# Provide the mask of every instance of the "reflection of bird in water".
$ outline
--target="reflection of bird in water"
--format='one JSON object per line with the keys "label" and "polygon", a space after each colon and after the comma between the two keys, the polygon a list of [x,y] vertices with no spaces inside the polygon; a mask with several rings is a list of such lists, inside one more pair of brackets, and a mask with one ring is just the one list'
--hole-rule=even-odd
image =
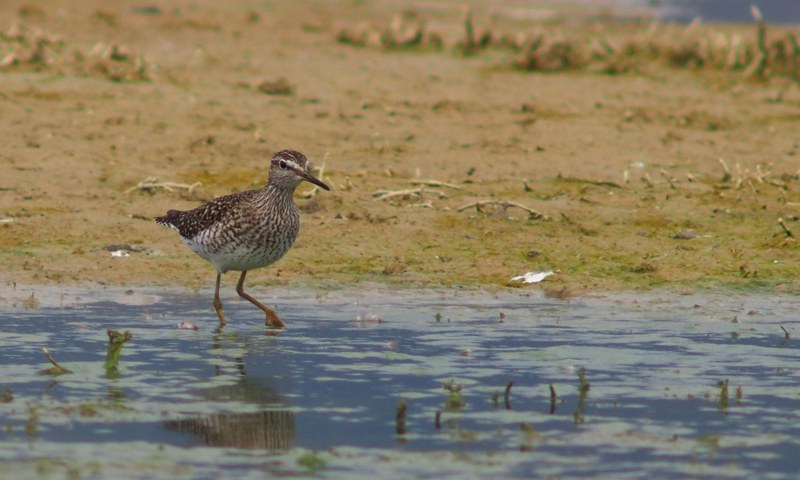
{"label": "reflection of bird in water", "polygon": [[226,323],[219,295],[221,275],[230,270],[241,272],[236,290],[239,295],[252,303],[266,313],[266,323],[273,327],[282,327],[286,325],[274,311],[245,292],[243,286],[247,271],[272,264],[285,255],[295,240],[300,227],[299,214],[293,200],[294,189],[304,180],[327,190],[331,188],[309,173],[309,163],[302,153],[290,150],[283,150],[272,157],[267,184],[261,189],[242,192],[220,197],[192,210],[186,211],[169,210],[166,215],[156,218],[157,223],[170,227],[178,231],[183,241],[197,254],[211,263],[217,270],[215,291],[213,303],[221,325]]}
{"label": "reflection of bird in water", "polygon": [[293,446],[295,439],[295,429],[294,414],[288,410],[280,410],[280,395],[267,387],[242,378],[242,380],[232,386],[227,386],[211,389],[208,396],[212,400],[251,403],[265,406],[265,410],[260,412],[240,413],[229,412],[206,415],[186,419],[165,421],[165,429],[190,434],[200,437],[204,445],[219,447],[228,447],[248,449],[287,449]]}
{"label": "reflection of bird in water", "polygon": [[200,437],[204,445],[218,447],[229,447],[247,449],[287,449],[293,447],[295,436],[294,416],[292,412],[285,410],[277,410],[252,413],[221,413],[181,420],[165,421],[165,427],[169,430],[192,434]]}

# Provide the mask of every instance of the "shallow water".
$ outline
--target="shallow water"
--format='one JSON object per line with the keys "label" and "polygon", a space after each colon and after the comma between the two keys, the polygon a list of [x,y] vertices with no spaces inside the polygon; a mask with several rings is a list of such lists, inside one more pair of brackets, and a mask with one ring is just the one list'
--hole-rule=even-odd
{"label": "shallow water", "polygon": [[[583,3],[596,7],[605,5],[612,7],[613,11],[624,16],[631,16],[635,18],[640,16],[657,18],[661,20],[687,23],[699,17],[704,23],[722,22],[745,23],[755,23],[751,10],[752,5],[758,6],[763,15],[764,20],[771,24],[795,24],[800,23],[800,10],[796,0],[642,0],[583,0]],[[530,8],[538,8],[535,2]]]}
{"label": "shallow water", "polygon": [[[794,24],[800,22],[800,9],[798,9],[796,0],[666,0],[659,3],[658,9],[663,17],[669,20],[690,21],[698,16],[706,22],[727,22],[750,23],[754,21],[751,12],[751,5],[757,5],[760,9],[765,20],[770,23]],[[653,6],[653,2],[649,0],[648,5]]]}
{"label": "shallow water", "polygon": [[[539,476],[638,478],[737,477],[780,478],[799,471],[800,397],[798,386],[798,342],[781,331],[800,336],[797,313],[800,300],[789,296],[741,295],[612,294],[565,301],[545,298],[535,289],[493,293],[457,290],[438,291],[290,292],[282,288],[253,293],[277,307],[289,327],[279,332],[265,329],[262,316],[246,302],[224,297],[229,324],[219,333],[208,293],[107,290],[80,292],[20,289],[0,300],[0,390],[10,389],[0,400],[0,477],[152,478],[207,478],[221,475],[262,478],[268,473],[348,478],[489,475],[524,478]],[[108,375],[103,366],[109,328],[133,332],[116,375]],[[50,366],[40,349],[46,345],[60,364],[75,373],[56,376],[40,373]],[[401,399],[407,406],[405,422],[397,425],[396,411]],[[175,328],[183,320],[197,323],[198,331]],[[460,389],[461,403],[442,384]]]}

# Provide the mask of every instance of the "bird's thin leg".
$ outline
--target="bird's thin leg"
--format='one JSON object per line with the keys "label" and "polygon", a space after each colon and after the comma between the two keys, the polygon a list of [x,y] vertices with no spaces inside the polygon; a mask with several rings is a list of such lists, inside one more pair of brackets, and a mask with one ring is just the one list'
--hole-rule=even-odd
{"label": "bird's thin leg", "polygon": [[226,323],[223,311],[222,304],[219,297],[219,293],[221,281],[221,276],[222,274],[218,272],[216,278],[215,295],[214,293],[213,305],[215,309],[218,316],[220,322],[220,326],[224,326]]}
{"label": "bird's thin leg", "polygon": [[250,295],[245,292],[243,288],[244,281],[247,271],[242,271],[236,290],[239,296],[249,301],[266,313],[266,324],[275,328],[281,328],[285,326],[285,324],[273,310],[261,303]]}

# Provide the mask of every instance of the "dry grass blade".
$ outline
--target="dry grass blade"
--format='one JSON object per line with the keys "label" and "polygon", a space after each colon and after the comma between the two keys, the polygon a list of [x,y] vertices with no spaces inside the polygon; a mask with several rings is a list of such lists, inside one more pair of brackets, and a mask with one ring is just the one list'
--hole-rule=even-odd
{"label": "dry grass blade", "polygon": [[460,186],[440,181],[436,180],[413,180],[409,183],[416,185],[421,185],[435,187],[445,187],[458,190],[462,188]]}
{"label": "dry grass blade", "polygon": [[428,201],[424,202],[407,205],[406,208],[433,208],[433,204],[432,201]]}
{"label": "dry grass blade", "polygon": [[671,189],[676,189],[675,183],[675,179],[668,174],[669,173],[662,169],[660,171],[660,175],[666,180],[669,185]]}
{"label": "dry grass blade", "polygon": [[723,158],[718,158],[719,162],[723,168],[724,174],[722,179],[723,183],[729,181],[732,177],[733,176],[731,171],[729,167]]}
{"label": "dry grass blade", "polygon": [[754,76],[759,78],[763,78],[768,65],[767,64],[770,55],[766,47],[766,24],[760,10],[756,5],[751,5],[751,13],[757,23],[757,53],[754,59],[744,72],[745,79]]}
{"label": "dry grass blade", "polygon": [[795,236],[793,232],[789,229],[785,222],[782,218],[778,218],[778,223],[781,227],[788,238],[795,238]]}
{"label": "dry grass blade", "polygon": [[[306,192],[301,195],[304,198],[308,199],[315,198],[320,191],[320,187],[315,184],[310,191]],[[326,165],[326,161],[328,156],[327,152],[322,164],[319,169],[319,172],[317,176],[318,179],[324,182],[324,173]]]}

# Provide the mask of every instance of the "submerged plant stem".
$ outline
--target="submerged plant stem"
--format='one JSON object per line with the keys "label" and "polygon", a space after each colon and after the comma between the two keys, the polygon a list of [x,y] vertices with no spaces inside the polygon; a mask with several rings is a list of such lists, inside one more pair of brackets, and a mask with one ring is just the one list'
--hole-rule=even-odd
{"label": "submerged plant stem", "polygon": [[401,400],[397,405],[396,416],[396,432],[398,435],[402,435],[406,433],[406,415],[407,405],[405,401]]}
{"label": "submerged plant stem", "polygon": [[42,350],[45,355],[50,362],[54,366],[46,371],[46,373],[57,375],[63,374],[74,373],[70,370],[65,368],[58,364],[52,356],[47,348],[43,346]]}

